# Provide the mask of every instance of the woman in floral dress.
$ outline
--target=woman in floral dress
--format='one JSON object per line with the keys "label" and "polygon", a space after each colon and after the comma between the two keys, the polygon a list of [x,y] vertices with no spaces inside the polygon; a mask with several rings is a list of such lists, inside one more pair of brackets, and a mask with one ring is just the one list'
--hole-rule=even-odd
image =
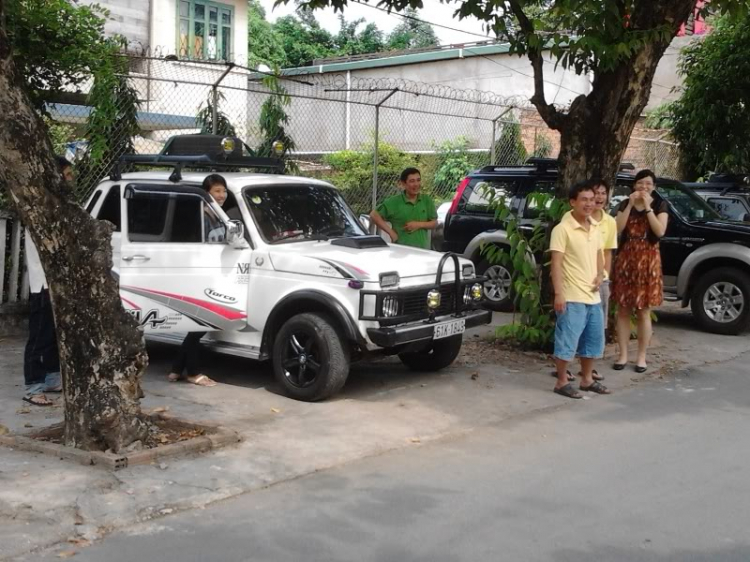
{"label": "woman in floral dress", "polygon": [[614,265],[612,288],[612,301],[618,304],[617,327],[617,338],[619,349],[619,360],[612,366],[616,370],[623,370],[628,360],[628,344],[630,337],[630,319],[635,309],[637,317],[638,354],[635,367],[636,372],[641,373],[647,370],[646,355],[652,334],[651,308],[660,305],[663,299],[663,284],[659,240],[666,232],[668,216],[666,202],[652,195],[655,188],[655,175],[649,170],[642,170],[636,175],[631,195],[619,205],[616,217],[617,228],[620,238],[619,250]]}

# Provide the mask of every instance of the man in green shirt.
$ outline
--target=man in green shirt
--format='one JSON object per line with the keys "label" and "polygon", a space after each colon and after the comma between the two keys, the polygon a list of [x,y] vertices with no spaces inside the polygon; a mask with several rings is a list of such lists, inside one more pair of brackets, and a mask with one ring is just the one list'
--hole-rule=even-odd
{"label": "man in green shirt", "polygon": [[[430,197],[420,193],[421,187],[421,175],[419,170],[415,168],[407,168],[401,173],[399,184],[404,192],[385,199],[370,215],[371,219],[379,228],[387,233],[394,243],[426,249],[430,249],[430,239],[428,231],[436,227],[437,212],[434,203]],[[389,221],[392,226],[387,225]]]}

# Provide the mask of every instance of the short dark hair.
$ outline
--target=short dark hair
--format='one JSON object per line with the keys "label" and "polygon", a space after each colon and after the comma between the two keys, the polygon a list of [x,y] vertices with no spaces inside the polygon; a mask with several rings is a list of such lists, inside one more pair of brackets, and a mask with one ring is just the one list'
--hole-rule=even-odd
{"label": "short dark hair", "polygon": [[636,183],[640,180],[646,177],[651,177],[655,184],[656,182],[656,176],[652,170],[648,169],[642,169],[635,175],[633,183],[633,190]]}
{"label": "short dark hair", "polygon": [[596,184],[593,183],[593,180],[587,179],[578,182],[571,187],[569,191],[569,200],[577,200],[578,196],[581,192],[588,191],[593,192]]}
{"label": "short dark hair", "polygon": [[401,182],[405,182],[407,181],[409,176],[415,174],[419,174],[421,178],[421,174],[420,170],[414,167],[408,167],[402,171],[400,175],[400,180]]}
{"label": "short dark hair", "polygon": [[609,182],[603,178],[599,177],[595,177],[591,179],[593,188],[595,189],[599,186],[605,187],[608,196],[611,190]]}
{"label": "short dark hair", "polygon": [[227,189],[227,184],[225,178],[219,174],[210,174],[203,180],[202,187],[208,193],[213,185],[222,185]]}
{"label": "short dark hair", "polygon": [[56,164],[58,168],[58,171],[61,173],[65,168],[72,167],[72,163],[66,158],[64,156],[57,155],[55,158]]}

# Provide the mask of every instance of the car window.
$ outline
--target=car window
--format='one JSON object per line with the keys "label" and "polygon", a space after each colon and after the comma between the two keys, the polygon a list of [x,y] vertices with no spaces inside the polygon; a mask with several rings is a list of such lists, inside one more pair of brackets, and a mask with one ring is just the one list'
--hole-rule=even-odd
{"label": "car window", "polygon": [[[533,193],[539,193],[550,196],[554,195],[556,183],[552,180],[537,180],[531,187],[527,196],[523,216],[524,218],[535,219],[539,217],[540,213],[539,203],[537,199],[529,196]],[[552,198],[551,197],[546,200],[545,207],[549,208],[552,202]]]}
{"label": "car window", "polygon": [[464,207],[466,212],[481,213],[491,213],[490,206],[490,201],[501,197],[507,205],[511,203],[512,195],[516,190],[517,182],[513,181],[508,181],[476,178],[471,180],[469,186],[471,189],[469,196]]}
{"label": "car window", "polygon": [[696,222],[710,220],[720,219],[721,217],[707,202],[698,196],[691,190],[682,186],[681,184],[666,184],[658,183],[656,193],[670,204],[675,213],[680,217],[687,222]]}
{"label": "car window", "polygon": [[270,243],[292,242],[313,238],[324,239],[367,235],[342,197],[336,189],[315,185],[296,185],[290,186],[246,187],[243,191],[251,214],[264,240]]}
{"label": "car window", "polygon": [[94,208],[99,200],[102,194],[102,190],[100,189],[98,190],[96,190],[96,191],[88,204],[85,209],[87,213],[91,214],[91,212]]}
{"label": "car window", "polygon": [[707,200],[710,205],[724,218],[737,221],[743,221],[748,212],[744,204],[740,199],[733,197],[709,197]]}
{"label": "car window", "polygon": [[120,185],[111,187],[103,203],[96,218],[100,220],[105,220],[110,222],[115,225],[115,232],[121,232],[121,207],[120,203],[121,197]]}
{"label": "car window", "polygon": [[609,206],[609,214],[615,214],[617,208],[623,200],[629,198],[631,191],[631,184],[622,180],[618,180],[615,184],[610,197]]}
{"label": "car window", "polygon": [[207,237],[212,228],[205,226],[206,215],[203,211],[204,202],[201,198],[195,195],[182,194],[178,195],[167,193],[142,193],[127,200],[128,210],[128,237],[131,242],[155,242],[198,243],[203,241],[205,232]]}

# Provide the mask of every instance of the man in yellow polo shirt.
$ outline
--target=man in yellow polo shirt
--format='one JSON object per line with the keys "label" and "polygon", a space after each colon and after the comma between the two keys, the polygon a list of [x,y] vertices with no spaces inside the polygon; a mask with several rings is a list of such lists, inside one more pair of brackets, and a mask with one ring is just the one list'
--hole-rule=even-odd
{"label": "man in yellow polo shirt", "polygon": [[421,174],[417,168],[407,168],[401,173],[399,184],[403,192],[385,199],[370,215],[372,221],[382,230],[386,232],[394,243],[426,249],[430,248],[429,230],[433,230],[437,223],[437,213],[433,200],[428,196],[421,193]]}
{"label": "man in yellow polo shirt", "polygon": [[554,392],[567,397],[581,399],[582,395],[568,382],[567,366],[578,354],[581,364],[581,377],[580,390],[610,395],[609,390],[592,376],[595,359],[600,358],[604,350],[603,316],[599,291],[604,275],[603,243],[598,223],[591,217],[595,207],[594,183],[590,180],[575,184],[570,190],[569,197],[571,209],[553,230],[550,246],[552,269],[552,280],[555,294],[554,307],[557,317],[555,332],[555,349],[554,354],[557,372],[557,381]]}
{"label": "man in yellow polo shirt", "polygon": [[595,199],[595,208],[592,214],[593,219],[598,222],[603,244],[604,258],[604,277],[599,289],[604,320],[605,338],[606,342],[606,328],[608,323],[610,290],[610,282],[613,252],[617,249],[617,227],[615,219],[607,211],[610,194],[610,187],[607,181],[600,178],[593,179]]}

